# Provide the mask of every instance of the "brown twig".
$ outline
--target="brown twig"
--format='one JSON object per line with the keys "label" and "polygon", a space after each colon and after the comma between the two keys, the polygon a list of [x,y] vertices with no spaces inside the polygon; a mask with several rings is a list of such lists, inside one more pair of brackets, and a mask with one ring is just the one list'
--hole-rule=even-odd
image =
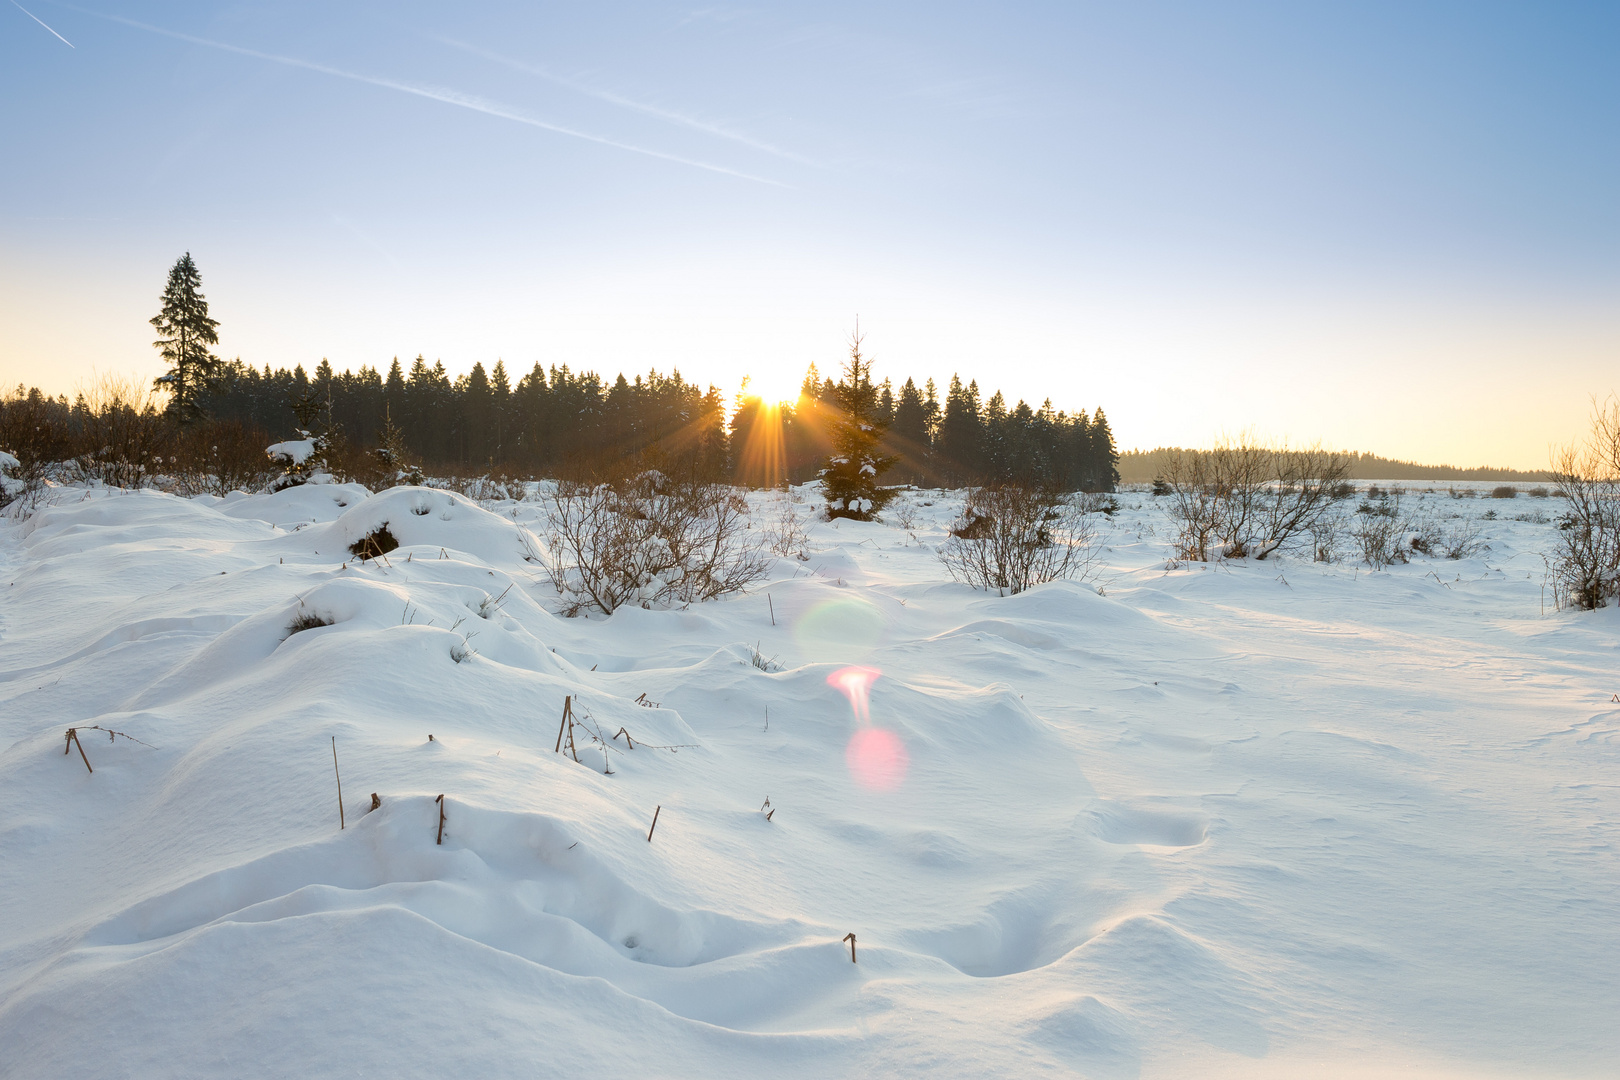
{"label": "brown twig", "polygon": [[439,823],[436,844],[442,845],[442,838],[445,821],[444,799],[445,795],[441,794],[435,800],[439,805]]}
{"label": "brown twig", "polygon": [[571,713],[571,694],[565,697],[565,705],[559,727],[559,731],[554,752],[560,752],[563,733]]}
{"label": "brown twig", "polygon": [[633,740],[625,727],[622,727],[612,738],[617,739],[622,734],[626,739],[628,748],[634,750],[634,745]]}
{"label": "brown twig", "polygon": [[649,843],[651,842],[661,808],[661,804],[655,808],[655,814],[650,827],[647,839]]}
{"label": "brown twig", "polygon": [[66,733],[65,742],[70,745],[65,745],[64,754],[70,753],[70,746],[76,746],[79,750],[81,757],[92,775],[93,771],[78,735],[76,728],[69,728]]}
{"label": "brown twig", "polygon": [[122,737],[152,749],[158,749],[152,745],[123,732],[105,728],[99,725],[80,725],[74,730],[100,730],[109,733],[109,742],[115,741],[116,737]]}
{"label": "brown twig", "polygon": [[851,952],[851,959],[852,963],[856,963],[856,936],[854,932],[850,932],[843,940],[850,944]]}
{"label": "brown twig", "polygon": [[346,823],[344,817],[343,799],[341,792],[341,777],[338,768],[338,760],[335,747],[335,734],[332,738],[332,749],[334,761],[334,771],[336,779],[340,813],[340,831],[346,828]]}

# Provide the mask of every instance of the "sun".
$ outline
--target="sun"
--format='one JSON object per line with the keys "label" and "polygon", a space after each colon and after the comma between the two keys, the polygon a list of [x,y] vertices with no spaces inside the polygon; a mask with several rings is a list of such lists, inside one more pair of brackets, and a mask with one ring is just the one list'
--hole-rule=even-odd
{"label": "sun", "polygon": [[759,396],[767,405],[774,405],[797,402],[800,389],[800,378],[793,375],[790,370],[782,367],[773,367],[749,373],[746,393]]}

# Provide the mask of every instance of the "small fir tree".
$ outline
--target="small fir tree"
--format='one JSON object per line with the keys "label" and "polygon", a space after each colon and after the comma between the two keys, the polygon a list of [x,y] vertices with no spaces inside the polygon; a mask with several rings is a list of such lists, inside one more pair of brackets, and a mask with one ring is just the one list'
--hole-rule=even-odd
{"label": "small fir tree", "polygon": [[200,273],[188,251],[171,268],[162,297],[162,310],[150,321],[160,334],[154,344],[169,365],[169,370],[154,381],[155,388],[170,392],[166,413],[182,424],[189,424],[203,416],[201,400],[208,392],[218,372],[220,362],[207,348],[218,343],[217,321],[209,317],[206,299],[200,290]]}
{"label": "small fir tree", "polygon": [[380,434],[380,445],[372,452],[379,465],[382,476],[381,489],[402,484],[419,485],[423,482],[423,476],[419,467],[410,456],[404,434],[392,421],[391,410],[385,409],[384,425]]}
{"label": "small fir tree", "polygon": [[832,453],[819,474],[829,519],[844,517],[870,521],[893,497],[894,493],[879,486],[882,477],[897,460],[880,452],[888,420],[880,414],[878,389],[871,382],[871,362],[861,355],[862,338],[857,330],[851,342],[850,359],[844,364],[844,379],[834,387],[835,416],[832,421]]}

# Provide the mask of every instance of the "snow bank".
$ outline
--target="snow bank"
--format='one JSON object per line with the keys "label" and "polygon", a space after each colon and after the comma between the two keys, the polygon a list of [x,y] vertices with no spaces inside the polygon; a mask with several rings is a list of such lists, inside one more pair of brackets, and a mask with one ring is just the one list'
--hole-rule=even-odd
{"label": "snow bank", "polygon": [[[847,521],[812,525],[808,553],[753,593],[698,607],[573,621],[553,615],[534,503],[477,504],[443,490],[322,485],[219,500],[95,492],[7,526],[0,556],[0,1038],[7,1076],[534,1075],[780,1076],[1603,1075],[1620,1053],[1612,1017],[1620,948],[1616,787],[1615,614],[1541,616],[1537,550],[1553,527],[1546,519],[1491,522],[1491,551],[1470,561],[1421,560],[1382,572],[1285,560],[1164,569],[1163,522],[1151,500],[1133,496],[1107,525],[1104,584],[1056,583],[1000,599],[945,581],[934,553],[959,505],[950,493],[923,493],[913,529]],[[354,553],[385,530],[396,546],[377,558]],[[345,784],[339,830],[332,739]],[[63,741],[75,726],[94,773]]]}

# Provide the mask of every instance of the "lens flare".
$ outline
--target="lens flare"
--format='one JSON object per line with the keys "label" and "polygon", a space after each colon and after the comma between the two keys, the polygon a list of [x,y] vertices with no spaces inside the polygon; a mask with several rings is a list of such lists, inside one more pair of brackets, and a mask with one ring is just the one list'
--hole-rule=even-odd
{"label": "lens flare", "polygon": [[886,729],[864,726],[855,732],[846,747],[846,762],[851,774],[858,783],[867,788],[878,791],[894,791],[903,781],[908,767],[908,756],[902,742],[896,734]]}
{"label": "lens flare", "polygon": [[867,601],[851,597],[822,601],[797,619],[794,629],[795,639],[805,659],[815,663],[856,664],[871,654],[883,635],[884,621],[878,609]]}
{"label": "lens flare", "polygon": [[855,666],[850,666],[831,672],[827,679],[828,684],[842,692],[850,701],[856,720],[863,725],[870,723],[869,702],[870,687],[882,675],[877,669]]}
{"label": "lens flare", "polygon": [[909,761],[904,745],[897,734],[888,730],[870,726],[870,689],[882,673],[877,669],[858,666],[848,666],[831,672],[826,681],[846,696],[850,703],[858,726],[846,747],[846,763],[853,778],[862,786],[875,791],[893,791],[904,781]]}

